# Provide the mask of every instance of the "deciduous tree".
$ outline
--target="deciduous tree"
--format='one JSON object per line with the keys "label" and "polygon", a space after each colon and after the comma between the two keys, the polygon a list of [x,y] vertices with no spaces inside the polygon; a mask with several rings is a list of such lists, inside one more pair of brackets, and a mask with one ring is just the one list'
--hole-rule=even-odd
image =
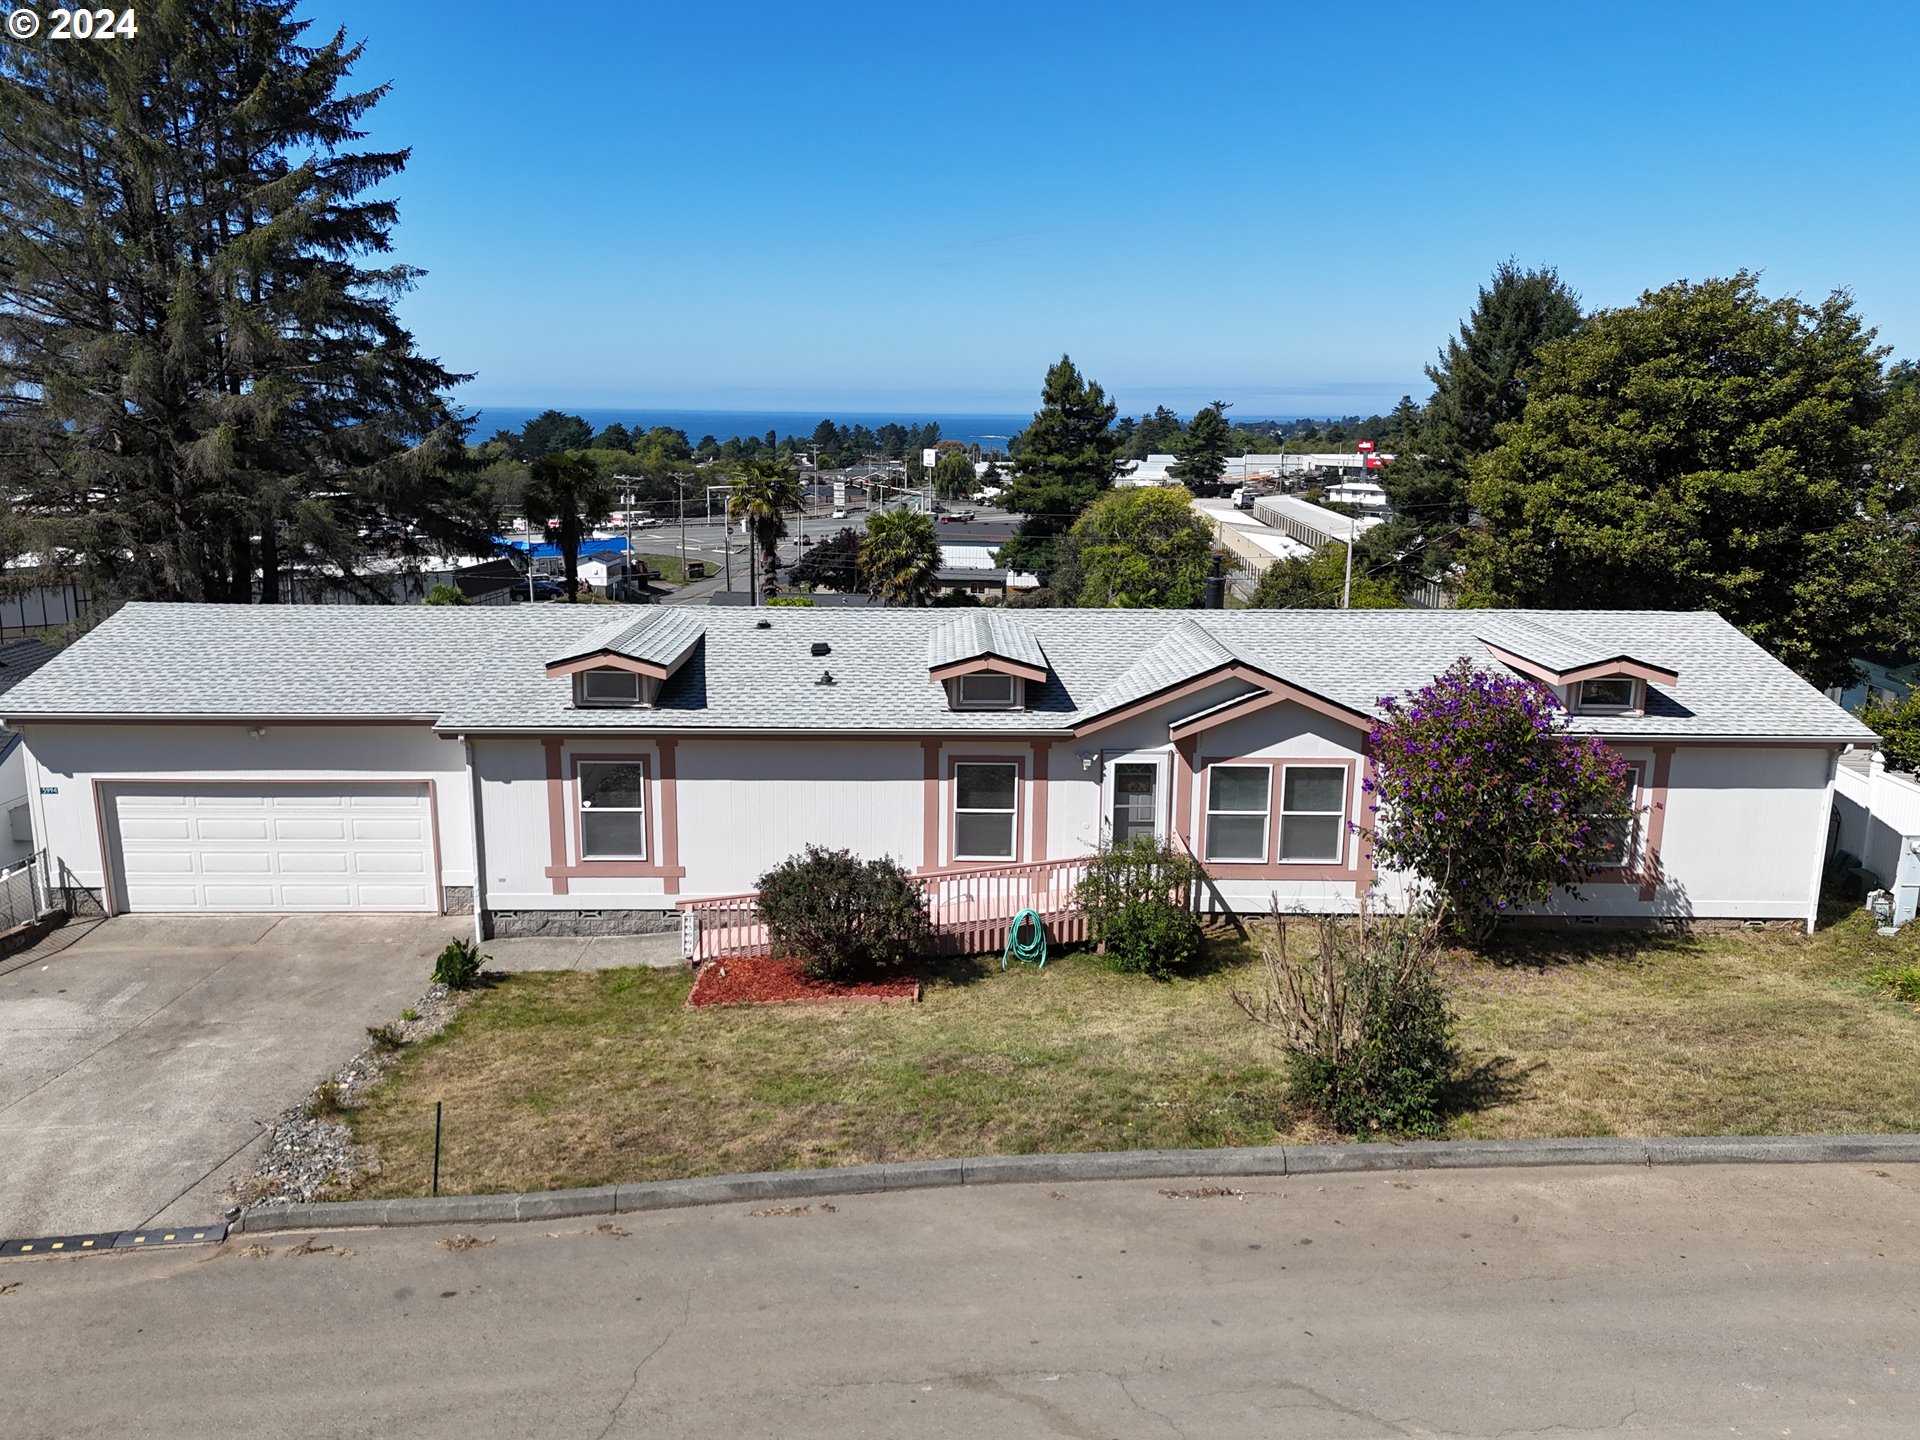
{"label": "deciduous tree", "polygon": [[1843,680],[1894,606],[1877,553],[1892,540],[1866,459],[1886,402],[1880,355],[1844,292],[1814,305],[1760,295],[1754,275],[1743,272],[1729,279],[1677,283],[1644,295],[1636,305],[1592,316],[1579,335],[1543,350],[1520,419],[1476,466],[1472,500],[1487,522],[1473,547],[1472,593],[1492,603],[1553,608],[1606,604],[1623,608],[1716,610],[1817,685]]}
{"label": "deciduous tree", "polygon": [[1117,489],[1098,498],[1082,514],[1063,541],[1055,589],[1081,607],[1197,608],[1202,602],[1211,559],[1211,530],[1192,510],[1190,493],[1181,487]]}

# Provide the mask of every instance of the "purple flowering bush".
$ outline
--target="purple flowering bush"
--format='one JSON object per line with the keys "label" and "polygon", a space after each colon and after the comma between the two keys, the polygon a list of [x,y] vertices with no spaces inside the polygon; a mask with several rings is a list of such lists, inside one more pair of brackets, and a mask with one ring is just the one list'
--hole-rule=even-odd
{"label": "purple flowering bush", "polygon": [[1533,681],[1478,671],[1464,658],[1433,682],[1400,698],[1382,698],[1383,716],[1370,735],[1376,773],[1367,782],[1369,827],[1364,825],[1378,867],[1412,872],[1428,883],[1449,927],[1468,941],[1485,940],[1505,913],[1545,900],[1558,887],[1571,892],[1597,869],[1622,862],[1617,848],[1631,818],[1627,764],[1598,737],[1570,734],[1562,705],[1552,691]]}

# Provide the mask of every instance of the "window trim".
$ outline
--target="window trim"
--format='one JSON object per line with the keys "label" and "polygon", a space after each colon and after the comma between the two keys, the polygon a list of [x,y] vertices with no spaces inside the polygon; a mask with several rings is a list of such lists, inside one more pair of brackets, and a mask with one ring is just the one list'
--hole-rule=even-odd
{"label": "window trim", "polygon": [[[615,666],[600,666],[581,670],[574,675],[574,703],[576,708],[651,708],[657,682],[635,671]],[[625,675],[632,678],[635,687],[633,699],[598,699],[589,697],[586,692],[586,683],[589,676],[609,674]]]}
{"label": "window trim", "polygon": [[[1346,882],[1365,886],[1373,873],[1369,852],[1353,828],[1361,803],[1359,785],[1369,762],[1364,754],[1351,752],[1328,755],[1274,755],[1194,754],[1187,763],[1191,771],[1190,790],[1185,802],[1190,807],[1195,828],[1190,840],[1202,863],[1215,880],[1239,879]],[[1270,788],[1266,861],[1217,861],[1206,859],[1209,783],[1206,773],[1216,766],[1264,766],[1279,770],[1290,764],[1344,769],[1348,772],[1343,790],[1348,810],[1342,832],[1342,859],[1336,862],[1278,861],[1278,807],[1284,794]],[[1274,784],[1284,784],[1283,778],[1276,777]]]}
{"label": "window trim", "polygon": [[[1275,765],[1272,761],[1223,759],[1207,761],[1202,805],[1203,826],[1201,851],[1203,864],[1267,866],[1276,850],[1274,774]],[[1263,811],[1217,811],[1212,804],[1212,789],[1215,772],[1220,769],[1258,769],[1266,772],[1266,799]],[[1216,857],[1211,854],[1214,816],[1249,816],[1259,813],[1263,822],[1261,827],[1262,849],[1258,857]]]}
{"label": "window trim", "polygon": [[[1645,682],[1637,677],[1618,675],[1598,675],[1571,682],[1570,711],[1577,714],[1608,715],[1635,715],[1644,711]],[[1589,703],[1585,698],[1585,688],[1589,683],[1627,680],[1631,688],[1630,699],[1625,705]]]}
{"label": "window trim", "polygon": [[[947,856],[949,864],[1017,864],[1023,862],[1026,851],[1024,829],[1025,825],[1026,757],[1017,755],[962,755],[950,757],[947,762]],[[1012,810],[1012,852],[1008,857],[961,855],[958,838],[960,809],[958,803],[958,772],[963,766],[994,765],[1012,768],[1014,772],[1014,802]],[[969,809],[966,814],[1005,814],[1007,811]]]}
{"label": "window trim", "polygon": [[1594,867],[1587,878],[1590,884],[1638,876],[1642,868],[1641,852],[1643,843],[1642,802],[1650,777],[1650,762],[1636,759],[1624,762],[1631,775],[1627,840],[1620,863]]}
{"label": "window trim", "polygon": [[[583,864],[631,864],[649,866],[654,865],[654,815],[656,808],[650,757],[643,755],[591,754],[572,756],[568,792],[573,818],[574,855],[577,862]],[[641,772],[641,804],[643,853],[614,855],[589,854],[586,849],[584,819],[585,813],[583,772],[586,767],[597,765],[635,765]],[[632,809],[623,809],[618,813],[633,813]]]}
{"label": "window trim", "polygon": [[[1023,708],[1023,678],[1002,671],[980,670],[952,677],[950,705],[954,710],[1010,710]],[[1007,683],[1008,694],[1005,700],[969,700],[964,693],[968,682],[981,679],[1001,679]]]}
{"label": "window trim", "polygon": [[[1352,803],[1352,767],[1337,761],[1319,762],[1305,759],[1280,761],[1275,767],[1280,772],[1275,805],[1275,824],[1272,851],[1275,865],[1346,865],[1352,836],[1348,828]],[[1295,768],[1333,770],[1341,773],[1341,805],[1337,813],[1336,852],[1332,857],[1288,859],[1284,856],[1282,842],[1285,819],[1289,815],[1324,818],[1337,812],[1315,811],[1288,811],[1285,807],[1285,782],[1287,772]]]}

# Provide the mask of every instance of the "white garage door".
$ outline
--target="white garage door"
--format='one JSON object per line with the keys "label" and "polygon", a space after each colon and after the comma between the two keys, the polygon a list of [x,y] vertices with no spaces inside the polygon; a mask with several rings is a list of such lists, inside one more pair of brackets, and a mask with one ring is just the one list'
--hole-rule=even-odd
{"label": "white garage door", "polygon": [[151,911],[437,911],[431,806],[426,784],[283,785],[206,783],[170,786],[128,785],[111,787],[107,801],[118,909]]}

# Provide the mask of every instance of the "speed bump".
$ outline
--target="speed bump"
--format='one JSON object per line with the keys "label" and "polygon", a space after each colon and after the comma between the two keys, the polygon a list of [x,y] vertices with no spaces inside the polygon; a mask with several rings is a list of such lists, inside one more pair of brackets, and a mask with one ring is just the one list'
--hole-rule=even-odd
{"label": "speed bump", "polygon": [[94,1253],[109,1250],[144,1249],[196,1244],[219,1244],[226,1238],[228,1227],[223,1222],[212,1225],[192,1227],[157,1227],[141,1230],[9,1240],[0,1243],[0,1257],[29,1257]]}

